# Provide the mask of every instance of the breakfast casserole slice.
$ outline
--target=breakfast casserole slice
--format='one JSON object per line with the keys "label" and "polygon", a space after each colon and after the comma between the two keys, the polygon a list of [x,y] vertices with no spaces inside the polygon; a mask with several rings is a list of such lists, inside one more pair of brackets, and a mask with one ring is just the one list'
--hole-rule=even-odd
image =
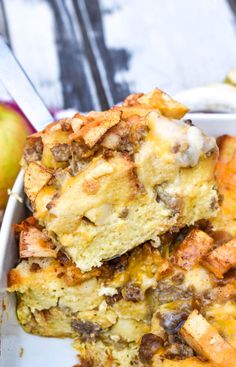
{"label": "breakfast casserole slice", "polygon": [[[212,255],[216,248],[226,245],[217,243],[217,232],[207,227],[206,223],[200,223],[196,228],[186,228],[179,233],[161,236],[161,245],[159,249],[153,247],[150,243],[146,243],[117,258],[104,263],[100,268],[95,268],[88,272],[81,272],[61,250],[50,240],[42,227],[32,217],[15,227],[19,240],[20,263],[8,273],[8,291],[17,293],[17,314],[20,323],[27,332],[43,336],[75,338],[74,345],[80,356],[78,366],[85,367],[115,367],[119,366],[126,367],[136,366],[151,367],[228,367],[235,364],[236,332],[236,287],[235,270],[232,265],[228,271],[219,277],[210,269],[204,265],[207,257]],[[213,339],[220,340],[222,361],[216,365],[216,360]],[[226,364],[230,357],[232,365]],[[199,339],[200,330],[204,335]],[[206,250],[201,247],[204,243]]]}
{"label": "breakfast casserole slice", "polygon": [[172,99],[157,88],[152,93],[131,95],[120,105],[103,112],[91,112],[86,115],[77,114],[71,119],[64,119],[50,125],[44,130],[29,137],[26,146],[24,156],[25,176],[24,181],[26,193],[31,202],[35,217],[45,229],[49,237],[58,244],[74,263],[83,271],[88,271],[95,267],[101,266],[104,261],[120,255],[147,241],[155,242],[157,247],[160,243],[160,235],[167,232],[176,232],[187,225],[191,225],[201,219],[207,219],[215,216],[218,208],[218,199],[214,171],[217,154],[217,149],[214,138],[208,137],[189,121],[180,120],[187,111],[186,107]]}

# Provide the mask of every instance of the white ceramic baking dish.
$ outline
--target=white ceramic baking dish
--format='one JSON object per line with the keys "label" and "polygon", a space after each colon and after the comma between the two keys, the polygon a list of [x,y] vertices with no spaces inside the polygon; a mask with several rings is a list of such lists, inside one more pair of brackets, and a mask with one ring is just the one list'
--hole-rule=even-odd
{"label": "white ceramic baking dish", "polygon": [[[26,334],[18,324],[15,314],[15,300],[13,295],[9,295],[5,293],[8,270],[16,264],[17,260],[17,250],[12,231],[12,225],[22,220],[26,214],[26,210],[24,205],[17,201],[15,196],[11,196],[8,203],[3,222],[0,237],[0,295],[2,308],[1,312],[2,322],[0,323],[1,341],[1,348],[0,367],[55,367],[72,367],[76,362],[76,353],[71,346],[71,340],[67,339],[61,340],[59,339],[39,337]],[[236,114],[188,114],[195,125],[200,127],[207,133],[214,136],[218,136],[224,134],[229,134],[236,135]],[[16,181],[12,191],[17,194],[23,197],[23,172],[21,172]]]}

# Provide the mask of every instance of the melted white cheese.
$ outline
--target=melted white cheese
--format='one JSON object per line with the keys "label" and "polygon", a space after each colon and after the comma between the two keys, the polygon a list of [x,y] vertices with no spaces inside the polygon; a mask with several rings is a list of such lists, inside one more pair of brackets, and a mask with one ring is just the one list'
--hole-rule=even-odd
{"label": "melted white cheese", "polygon": [[[186,167],[193,166],[197,165],[200,157],[204,154],[213,150],[216,146],[216,142],[214,138],[206,136],[198,127],[194,126],[190,126],[186,124],[181,120],[173,120],[160,116],[154,112],[150,112],[149,119],[151,131],[151,136],[152,140],[158,144],[166,143],[173,151],[175,155],[180,167]],[[176,152],[175,151],[174,147],[177,147]]]}

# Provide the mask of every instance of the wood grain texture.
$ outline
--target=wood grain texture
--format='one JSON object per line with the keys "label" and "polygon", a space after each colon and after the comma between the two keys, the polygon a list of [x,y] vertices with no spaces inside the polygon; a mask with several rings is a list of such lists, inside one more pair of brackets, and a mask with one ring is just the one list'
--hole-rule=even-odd
{"label": "wood grain texture", "polygon": [[141,1],[131,2],[123,0],[115,0],[112,8],[110,0],[102,0],[101,5],[106,11],[103,18],[107,48],[125,48],[131,54],[128,71],[116,74],[116,79],[121,80],[128,83],[132,91],[146,91],[158,86],[172,94],[187,88],[194,87],[223,80],[227,71],[236,66],[236,49],[235,45],[236,37],[234,18],[226,0],[179,0],[155,1],[149,0]]}
{"label": "wood grain texture", "polygon": [[56,46],[60,67],[60,76],[62,87],[64,102],[63,107],[66,108],[71,107],[85,111],[94,108],[99,108],[100,105],[87,57],[86,57],[83,40],[79,23],[75,15],[75,10],[72,3],[69,1],[65,1],[49,0],[48,3],[52,10],[54,15]]}
{"label": "wood grain texture", "polygon": [[61,87],[60,72],[60,67],[55,44],[54,21],[53,14],[46,1],[36,0],[4,0],[6,15],[12,47],[17,57],[24,67],[26,71],[47,104],[53,108],[63,107],[63,99]]}
{"label": "wood grain texture", "polygon": [[5,7],[3,1],[4,0],[0,0],[0,33],[7,39],[9,44],[10,44],[10,39],[8,27],[6,16]]}
{"label": "wood grain texture", "polygon": [[236,17],[236,0],[228,0],[229,6],[231,7],[232,11]]}
{"label": "wood grain texture", "polygon": [[223,80],[225,75],[231,68],[236,67],[236,0],[165,0],[59,0],[0,0],[0,30],[10,38],[12,47],[17,56],[48,105],[54,108],[73,108],[81,110],[104,108],[123,99],[130,92],[147,91],[157,86],[173,94],[185,89]]}
{"label": "wood grain texture", "polygon": [[[8,42],[10,45],[10,40],[8,26],[7,22],[5,9],[3,1],[4,0],[0,0],[0,32]],[[0,80],[0,100],[7,100],[10,98],[8,94],[3,86]],[[1,212],[0,214],[0,224],[1,222]]]}
{"label": "wood grain texture", "polygon": [[128,52],[124,49],[120,48],[114,49],[108,49],[105,43],[105,38],[103,26],[103,14],[101,10],[100,3],[98,0],[90,1],[78,0],[74,0],[76,11],[81,14],[81,22],[83,25],[82,29],[84,30],[84,40],[87,40],[87,45],[86,50],[90,50],[90,60],[91,68],[94,69],[94,76],[99,75],[99,79],[97,83],[104,95],[104,100],[100,102],[105,108],[104,102],[109,106],[122,100],[129,92],[129,88],[127,83],[123,83],[123,85],[115,80],[116,71],[126,69],[129,56]]}
{"label": "wood grain texture", "polygon": [[[99,97],[101,103],[104,108],[109,108],[109,105],[112,105],[114,102],[110,86],[107,77],[106,68],[105,70],[103,59],[97,44],[97,41],[86,3],[84,0],[75,1],[73,2],[78,20],[79,21],[87,55],[91,70],[97,89]],[[94,2],[96,6],[96,0]],[[99,11],[99,8],[96,9]]]}
{"label": "wood grain texture", "polygon": [[48,2],[53,9],[55,18],[57,47],[61,68],[61,78],[62,82],[65,107],[72,107],[84,110],[88,110],[92,108],[100,108],[105,109],[121,100],[128,92],[127,86],[123,88],[124,92],[120,94],[121,90],[119,83],[115,83],[114,79],[116,66],[122,63],[121,68],[123,64],[119,58],[112,58],[114,51],[107,49],[104,40],[104,35],[102,21],[102,16],[98,0],[88,1],[78,0],[58,2],[54,0]]}

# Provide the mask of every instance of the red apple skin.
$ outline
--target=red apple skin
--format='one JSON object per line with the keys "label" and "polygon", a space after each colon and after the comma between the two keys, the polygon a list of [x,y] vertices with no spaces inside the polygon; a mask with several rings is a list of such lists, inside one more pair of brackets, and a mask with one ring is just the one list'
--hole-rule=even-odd
{"label": "red apple skin", "polygon": [[20,163],[26,138],[30,133],[30,129],[23,117],[12,109],[0,103],[0,209],[3,209],[5,206],[8,198],[7,189],[11,188],[20,169]]}

